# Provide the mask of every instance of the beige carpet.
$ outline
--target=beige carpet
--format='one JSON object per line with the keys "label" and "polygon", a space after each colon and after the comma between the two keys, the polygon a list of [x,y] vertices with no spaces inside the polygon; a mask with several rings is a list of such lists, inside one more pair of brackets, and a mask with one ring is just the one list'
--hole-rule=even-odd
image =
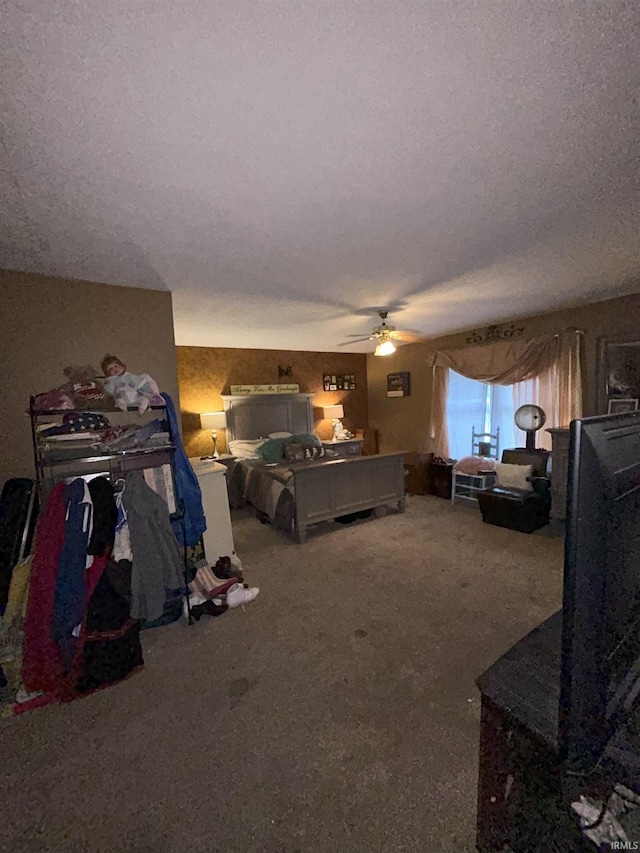
{"label": "beige carpet", "polygon": [[65,706],[54,706],[1,722],[0,850],[23,853],[65,852],[190,853],[219,850],[255,853],[461,853],[474,850],[479,697],[473,680],[508,647],[560,605],[563,538],[542,534],[527,535],[482,524],[476,506],[455,505],[434,497],[410,497],[406,513],[344,525],[326,524],[312,532],[304,546],[296,545],[243,510],[233,515],[236,547],[250,582],[262,588],[255,603],[188,627],[182,622],[144,633],[146,668],[127,682]]}

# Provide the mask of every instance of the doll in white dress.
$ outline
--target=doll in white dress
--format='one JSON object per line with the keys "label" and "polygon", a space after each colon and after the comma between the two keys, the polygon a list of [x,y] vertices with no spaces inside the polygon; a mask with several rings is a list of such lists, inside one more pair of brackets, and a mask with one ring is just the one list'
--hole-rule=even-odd
{"label": "doll in white dress", "polygon": [[117,406],[124,411],[133,406],[137,406],[139,414],[143,414],[150,405],[163,405],[165,401],[160,395],[156,382],[147,374],[134,374],[127,371],[126,366],[120,359],[113,355],[108,354],[103,358],[101,365],[104,375],[107,377],[103,387],[106,392],[114,396]]}

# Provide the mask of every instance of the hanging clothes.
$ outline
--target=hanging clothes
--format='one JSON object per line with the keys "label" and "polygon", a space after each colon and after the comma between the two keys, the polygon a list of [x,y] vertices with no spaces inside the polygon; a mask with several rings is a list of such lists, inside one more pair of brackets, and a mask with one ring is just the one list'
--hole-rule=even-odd
{"label": "hanging clothes", "polygon": [[73,659],[77,636],[77,628],[81,624],[85,608],[85,591],[84,572],[93,564],[93,558],[87,552],[93,528],[93,505],[87,483],[81,478],[76,478],[66,487],[64,495],[66,510],[63,546],[58,565],[51,628],[51,634],[61,650],[64,671],[68,671]]}
{"label": "hanging clothes", "polygon": [[130,471],[126,477],[126,484],[122,498],[128,521],[132,551],[131,614],[133,618],[151,621],[158,619],[162,615],[165,601],[166,590],[184,587],[180,549],[173,531],[166,502],[147,485],[140,471]]}
{"label": "hanging clothes", "polygon": [[4,672],[13,694],[17,693],[21,685],[21,673],[23,646],[24,626],[29,590],[29,585],[33,556],[29,555],[13,568],[7,603],[0,630],[0,666]]}
{"label": "hanging clothes", "polygon": [[90,480],[88,486],[93,508],[93,527],[87,551],[91,555],[104,555],[107,550],[113,550],[117,511],[113,485],[106,477],[100,476]]}
{"label": "hanging clothes", "polygon": [[181,440],[175,408],[171,397],[165,393],[161,393],[166,403],[166,409],[171,438],[175,448],[174,457],[174,466],[177,504],[184,517],[172,521],[175,536],[180,544],[187,547],[196,545],[206,528],[206,521],[202,503],[202,496],[200,486],[196,475],[186,454]]}
{"label": "hanging clothes", "polygon": [[140,629],[139,622],[131,618],[130,611],[131,577],[131,562],[124,560],[117,562],[110,558],[88,602],[86,618],[81,635],[83,641],[82,652],[77,661],[77,677],[74,688],[76,693],[83,694],[120,681],[137,671],[143,666],[142,650],[139,637]]}
{"label": "hanging clothes", "polygon": [[116,562],[123,560],[132,561],[132,556],[130,535],[126,513],[123,502],[123,491],[118,491],[115,496],[116,510],[116,520],[114,542],[112,554],[113,558]]}
{"label": "hanging clothes", "polygon": [[[91,691],[119,681],[139,670],[143,664],[139,635],[139,623],[131,617],[129,605],[131,564],[123,560],[119,565],[109,560],[109,543],[113,541],[116,512],[112,486],[102,478],[96,478],[90,491],[98,498],[94,506],[85,483],[79,478],[68,487],[63,483],[55,484],[38,525],[25,624],[25,640],[22,669],[22,682],[27,691],[43,693],[13,706],[14,713],[21,713],[52,702],[72,700]],[[88,502],[93,510],[93,524],[89,523]],[[105,552],[88,556],[87,549]],[[79,588],[75,577],[81,573]],[[61,573],[65,582],[57,583]]]}
{"label": "hanging clothes", "polygon": [[37,524],[33,559],[24,631],[24,644],[22,668],[22,680],[27,692],[54,690],[58,686],[62,671],[62,660],[59,648],[51,633],[58,566],[63,545],[65,529],[66,503],[64,497],[66,486],[63,481],[54,485]]}

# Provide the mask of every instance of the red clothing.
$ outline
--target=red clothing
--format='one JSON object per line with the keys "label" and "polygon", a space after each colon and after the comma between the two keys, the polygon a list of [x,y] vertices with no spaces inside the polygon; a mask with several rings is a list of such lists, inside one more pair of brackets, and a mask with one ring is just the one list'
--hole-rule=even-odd
{"label": "red clothing", "polygon": [[23,683],[28,692],[54,690],[59,684],[62,677],[62,660],[58,646],[51,634],[51,628],[58,566],[64,540],[66,507],[64,499],[66,484],[60,481],[54,485],[38,522],[24,629],[24,644],[22,670]]}

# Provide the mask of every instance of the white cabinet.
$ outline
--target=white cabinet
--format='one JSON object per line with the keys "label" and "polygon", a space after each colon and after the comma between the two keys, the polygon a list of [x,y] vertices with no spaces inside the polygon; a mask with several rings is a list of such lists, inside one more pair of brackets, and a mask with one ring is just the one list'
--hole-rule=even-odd
{"label": "white cabinet", "polygon": [[457,472],[454,467],[452,474],[452,483],[451,502],[454,503],[457,498],[464,498],[470,500],[477,500],[477,492],[486,490],[493,487],[496,481],[496,476],[494,471],[474,475]]}
{"label": "white cabinet", "polygon": [[192,466],[197,477],[202,494],[203,507],[207,525],[203,538],[206,560],[213,566],[221,556],[231,556],[235,554],[227,490],[226,479],[227,470],[226,466],[211,460],[191,460]]}

